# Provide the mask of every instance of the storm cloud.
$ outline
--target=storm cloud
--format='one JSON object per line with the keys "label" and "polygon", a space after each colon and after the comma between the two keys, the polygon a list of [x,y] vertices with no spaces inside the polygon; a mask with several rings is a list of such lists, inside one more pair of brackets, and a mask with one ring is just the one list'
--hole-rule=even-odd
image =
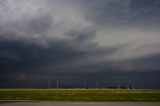
{"label": "storm cloud", "polygon": [[[159,73],[160,59],[160,35],[159,37],[160,18],[159,14],[160,10],[159,6],[160,4],[159,0],[99,0],[26,0],[1,0],[0,3],[0,73],[0,81],[8,82],[15,81],[11,87],[16,87],[19,80],[20,81],[31,81],[35,80],[41,82],[51,79],[55,80],[60,79],[67,81],[64,85],[71,84],[77,87],[82,87],[75,84],[76,82],[80,82],[85,79],[89,73],[88,79],[92,80],[91,86],[93,87],[92,83],[97,80],[111,81],[107,86],[122,83],[127,86],[134,84],[138,87],[143,87],[140,83],[144,83],[144,87],[149,88],[158,88],[159,76],[154,73]],[[144,79],[148,78],[150,74],[148,81],[155,83],[149,84],[145,86]],[[134,83],[134,77],[140,79],[140,82],[136,81]],[[1,87],[9,87],[8,85],[2,84]],[[45,84],[39,84],[40,87],[44,87]],[[120,78],[124,79],[120,82],[117,80]],[[126,81],[130,79],[131,83]],[[143,78],[139,78],[141,74]],[[114,83],[110,80],[114,79]],[[34,83],[29,86],[32,87]]]}

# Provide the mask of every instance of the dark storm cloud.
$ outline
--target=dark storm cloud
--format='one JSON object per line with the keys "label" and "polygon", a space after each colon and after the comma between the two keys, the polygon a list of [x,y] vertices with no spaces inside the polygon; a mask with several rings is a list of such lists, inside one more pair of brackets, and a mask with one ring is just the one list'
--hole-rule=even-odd
{"label": "dark storm cloud", "polygon": [[[118,85],[118,81],[125,82],[122,84],[128,86],[131,81],[136,84],[138,80],[134,81],[132,74],[138,79],[142,80],[141,83],[145,81],[150,74],[148,81],[154,82],[155,80],[159,81],[158,75],[154,73],[159,73],[159,67],[160,63],[159,54],[160,54],[159,43],[160,42],[157,30],[149,33],[145,31],[136,30],[151,23],[154,28],[159,24],[159,6],[160,2],[157,0],[96,0],[41,0],[38,1],[34,0],[1,0],[0,3],[0,74],[0,81],[3,82],[13,82],[12,88],[18,85],[16,84],[21,84],[25,87],[38,87],[36,86],[42,87],[46,86],[46,82],[50,79],[55,80],[60,79],[64,81],[63,87],[69,84],[79,87],[85,86],[82,84],[80,86],[75,83],[82,83],[84,79],[87,79],[91,81],[91,86],[94,87],[94,83],[98,80],[110,81],[107,86],[114,84]],[[156,85],[158,82],[151,85],[147,85],[146,88],[154,87],[156,88],[160,87]],[[1,87],[9,87],[4,83],[2,83]],[[101,46],[101,41],[105,41],[104,46]],[[138,28],[131,30],[126,30],[133,27]],[[137,86],[142,87],[139,83],[134,85]],[[115,40],[111,40],[118,37],[121,39]],[[129,40],[132,36],[135,40]],[[116,43],[122,40],[121,44]],[[101,36],[101,33],[107,36]],[[144,78],[140,78],[143,74]],[[25,85],[22,83],[26,81]],[[118,31],[124,29],[126,29],[122,31]],[[130,82],[127,82],[129,78]],[[30,83],[30,86],[26,85]],[[152,79],[154,77],[157,79]]]}
{"label": "dark storm cloud", "polygon": [[142,1],[136,0],[101,0],[101,2],[100,2],[96,0],[83,0],[82,2],[84,3],[83,6],[88,9],[86,9],[86,18],[93,21],[98,24],[102,25],[106,25],[108,24],[115,27],[118,26],[118,27],[123,25],[123,27],[128,26],[130,27],[131,25],[134,26],[139,27],[137,26],[153,25],[158,25],[159,27],[159,23],[156,22],[158,22],[160,18],[159,14],[160,8],[159,9],[160,1],[156,0],[140,0]]}
{"label": "dark storm cloud", "polygon": [[[121,0],[116,1],[112,0],[103,0],[100,2],[96,0],[90,1],[90,0],[74,2],[70,0],[69,4],[63,1],[46,1],[41,0],[39,3],[30,1],[18,1],[22,6],[17,5],[9,0],[9,1],[2,3],[1,17],[4,21],[1,20],[3,24],[1,24],[1,30],[0,34],[1,40],[1,57],[3,61],[1,61],[1,67],[4,70],[10,70],[15,68],[15,70],[28,70],[32,67],[36,67],[50,65],[49,67],[54,68],[54,63],[59,63],[59,61],[63,61],[61,66],[68,67],[74,67],[78,66],[78,68],[97,66],[94,70],[99,70],[98,67],[101,67],[101,64],[104,64],[105,68],[119,68],[116,65],[119,66],[119,62],[134,59],[135,57],[142,56],[146,55],[148,52],[153,51],[151,48],[157,48],[158,43],[154,46],[146,45],[146,42],[142,43],[130,44],[129,45],[124,43],[124,47],[119,46],[107,47],[102,47],[98,46],[98,42],[90,41],[94,38],[99,36],[95,34],[97,30],[93,22],[103,21],[104,25],[108,22],[103,20],[108,19],[114,19],[110,21],[114,23],[121,25],[116,21],[124,21],[120,19],[123,15],[125,20],[126,18],[130,18],[128,12],[131,7],[133,11],[139,8],[135,7],[137,2],[128,0],[123,1]],[[90,14],[85,16],[84,12],[84,16],[78,17],[79,16],[76,12],[83,14],[79,10],[81,6],[85,6]],[[158,1],[156,1],[151,3],[153,8],[158,5]],[[91,20],[85,20],[86,17],[92,17],[92,14],[95,21]],[[79,7],[74,6],[75,11],[72,11],[71,4],[79,5]],[[116,60],[118,61],[114,67],[112,63]],[[7,13],[11,13],[13,16],[9,18]],[[114,51],[107,53],[112,47]],[[148,50],[146,54],[145,52],[147,47],[151,47]],[[125,67],[126,63],[124,66],[120,64],[120,67]],[[48,5],[53,2],[53,6]],[[137,65],[135,61],[133,66]],[[3,8],[6,12],[2,12]],[[155,53],[159,53],[158,49]],[[93,52],[98,51],[98,54]],[[58,8],[62,5],[64,7]],[[25,8],[25,6],[29,7],[31,8]],[[9,8],[11,10],[6,10]],[[136,46],[136,48],[133,47]]]}
{"label": "dark storm cloud", "polygon": [[134,10],[140,11],[141,10],[145,10],[143,11],[153,9],[157,8],[158,9],[160,4],[159,0],[142,0],[140,1],[136,0],[132,0],[130,3],[130,8],[132,8]]}
{"label": "dark storm cloud", "polygon": [[139,23],[143,25],[143,24],[146,25],[153,26],[154,24],[156,28],[156,26],[158,27],[160,23],[159,24],[160,17],[159,13],[160,11],[160,7],[159,9],[160,3],[160,1],[156,0],[142,0],[140,1],[136,0],[132,0],[129,7],[131,12],[133,13],[131,14],[138,14],[134,16],[136,17],[132,18],[131,22],[132,21],[134,22],[135,20],[135,24]]}
{"label": "dark storm cloud", "polygon": [[[60,9],[58,5],[64,5],[62,1],[55,1],[53,4],[55,8],[49,6],[50,1],[45,2],[43,0],[38,3],[33,1],[21,1],[17,0],[18,6],[15,2],[9,1],[3,1],[3,4],[1,6],[1,12],[0,17],[2,18],[0,26],[1,27],[0,36],[1,40],[0,41],[0,57],[1,59],[0,64],[1,74],[12,73],[29,73],[36,70],[36,68],[39,72],[46,70],[43,67],[50,65],[53,66],[57,63],[62,62],[65,64],[65,61],[72,61],[73,57],[79,57],[79,55],[83,55],[83,53],[90,52],[90,50],[95,49],[96,43],[90,41],[90,39],[94,38],[96,32],[93,24],[84,20],[80,18],[75,17],[72,13],[68,7],[63,7],[67,10]],[[68,14],[62,14],[65,10]],[[65,15],[70,15],[69,17]],[[47,3],[45,4],[42,3]],[[54,71],[54,66],[53,69]],[[67,70],[62,70],[65,71]]]}
{"label": "dark storm cloud", "polygon": [[[65,44],[57,43],[53,44],[49,44],[53,47],[51,48],[47,48],[35,45],[29,45],[22,42],[16,41],[7,41],[9,42],[4,41],[6,42],[1,42],[0,46],[1,50],[1,65],[0,65],[4,72],[14,70],[14,73],[17,69],[19,71],[23,71],[23,69],[31,69],[35,67],[44,67],[42,66],[51,62],[53,63],[59,61],[61,61],[69,56],[74,54],[75,50],[69,49],[69,47]],[[33,71],[32,69],[31,71]]]}

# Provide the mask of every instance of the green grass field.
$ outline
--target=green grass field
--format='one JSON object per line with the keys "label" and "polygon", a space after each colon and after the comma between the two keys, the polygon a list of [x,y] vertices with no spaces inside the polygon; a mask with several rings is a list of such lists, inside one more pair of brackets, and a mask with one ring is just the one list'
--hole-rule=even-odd
{"label": "green grass field", "polygon": [[134,89],[129,90],[125,89],[0,89],[0,100],[37,100],[56,101],[135,101],[140,102],[145,101],[156,102],[160,102],[160,90],[152,90]]}

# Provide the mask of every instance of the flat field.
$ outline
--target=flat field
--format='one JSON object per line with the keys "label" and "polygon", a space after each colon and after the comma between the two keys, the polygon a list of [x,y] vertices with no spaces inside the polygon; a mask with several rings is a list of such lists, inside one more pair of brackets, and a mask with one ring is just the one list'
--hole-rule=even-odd
{"label": "flat field", "polygon": [[137,102],[160,102],[160,90],[142,89],[0,89],[0,99],[1,101],[6,100],[26,100],[51,101],[102,101],[100,102],[105,101],[105,102],[110,101],[129,102],[128,101],[132,102],[136,101]]}

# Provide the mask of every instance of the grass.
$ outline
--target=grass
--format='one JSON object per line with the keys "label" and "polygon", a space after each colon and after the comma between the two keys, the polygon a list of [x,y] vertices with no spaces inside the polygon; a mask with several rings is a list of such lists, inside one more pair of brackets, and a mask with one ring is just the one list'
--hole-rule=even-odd
{"label": "grass", "polygon": [[146,102],[144,101],[151,102],[160,102],[160,90],[153,90],[135,89],[130,90],[124,89],[0,89],[0,100],[37,100],[56,101],[122,101],[126,102],[129,101]]}

